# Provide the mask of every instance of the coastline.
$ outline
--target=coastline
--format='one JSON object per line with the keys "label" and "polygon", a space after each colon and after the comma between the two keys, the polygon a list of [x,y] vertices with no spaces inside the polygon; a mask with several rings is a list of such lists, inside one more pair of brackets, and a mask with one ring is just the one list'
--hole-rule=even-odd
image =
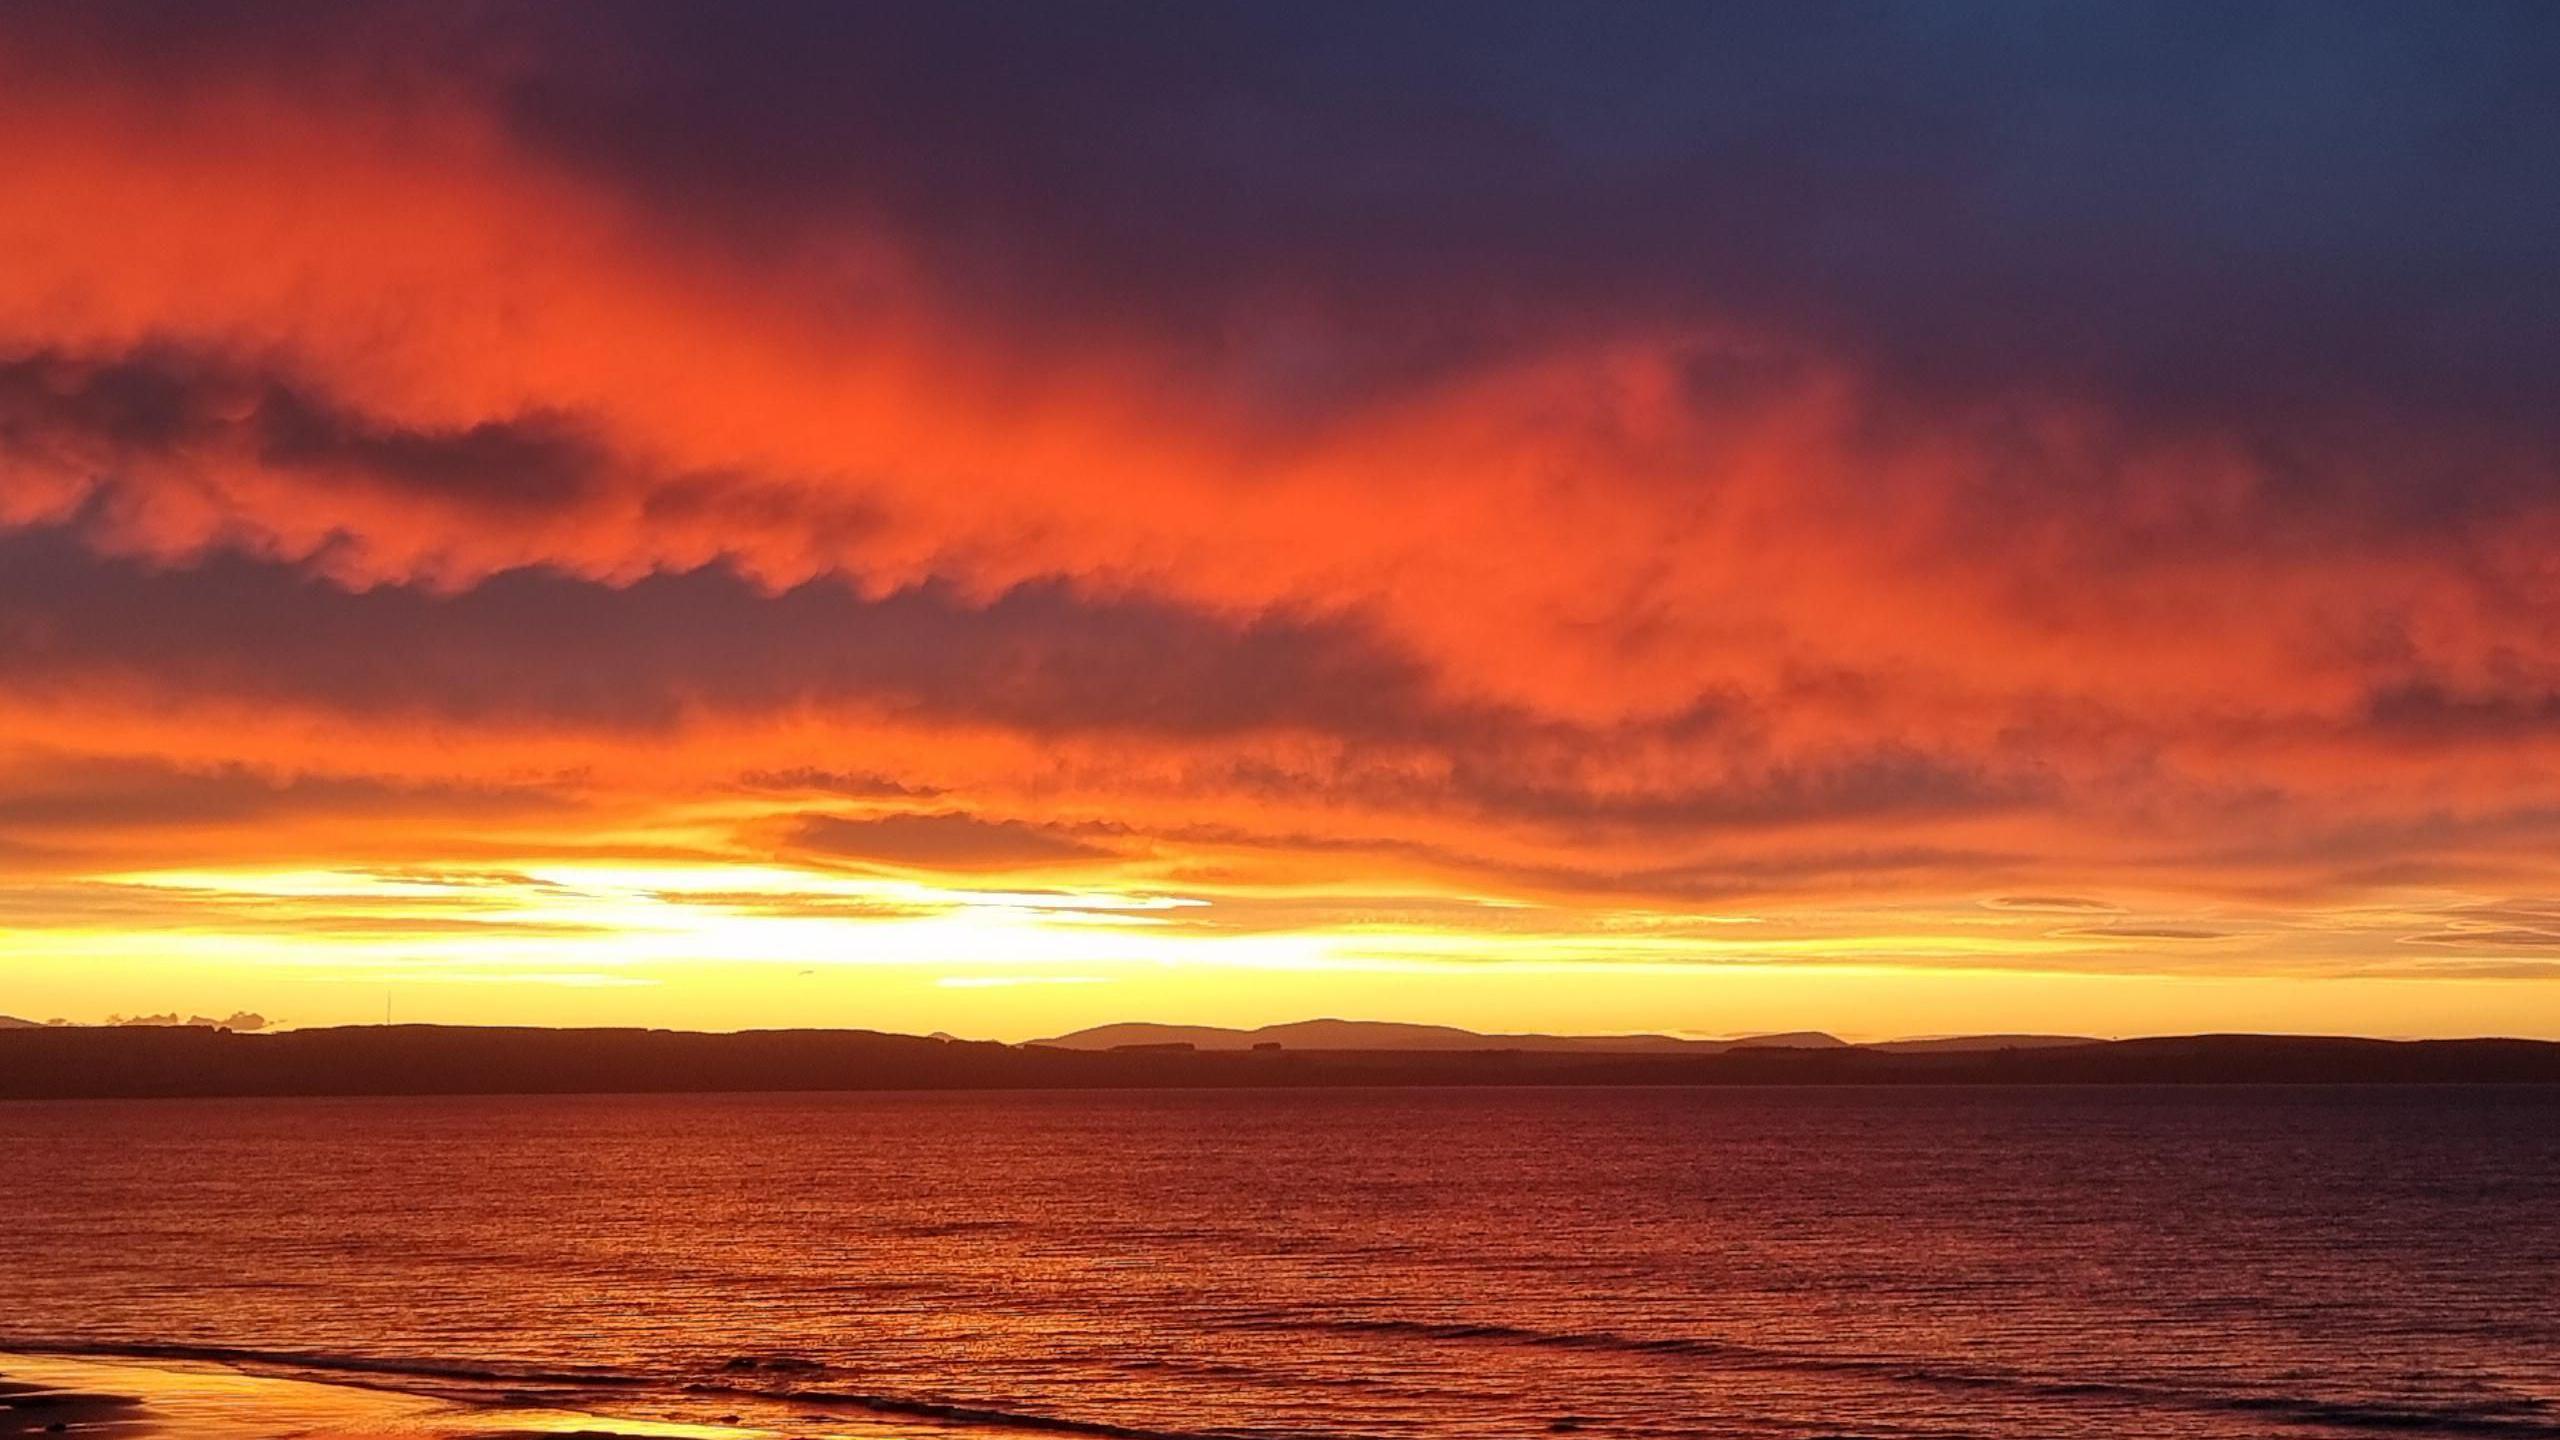
{"label": "coastline", "polygon": [[247,1033],[176,1027],[0,1030],[0,1100],[469,1094],[768,1093],[849,1091],[1586,1086],[1933,1085],[2560,1084],[2560,1042],[2511,1039],[2391,1041],[2337,1036],[2207,1035],[1958,1052],[1912,1052],[1860,1046],[1743,1048],[1708,1054],[1515,1050],[1200,1050],[1184,1047],[1093,1050],[946,1040],[851,1030],[708,1032],[400,1025]]}
{"label": "coastline", "polygon": [[[743,1423],[695,1424],[530,1404],[483,1402],[340,1380],[264,1373],[221,1362],[170,1359],[145,1362],[110,1355],[0,1351],[0,1440],[55,1435],[161,1440],[272,1440],[283,1434],[306,1440],[522,1440],[783,1440],[784,1431]],[[794,1426],[792,1440],[853,1440],[840,1432]]]}
{"label": "coastline", "polygon": [[92,1390],[30,1378],[11,1378],[12,1366],[0,1370],[0,1438],[56,1434],[145,1436],[159,1428],[138,1397]]}

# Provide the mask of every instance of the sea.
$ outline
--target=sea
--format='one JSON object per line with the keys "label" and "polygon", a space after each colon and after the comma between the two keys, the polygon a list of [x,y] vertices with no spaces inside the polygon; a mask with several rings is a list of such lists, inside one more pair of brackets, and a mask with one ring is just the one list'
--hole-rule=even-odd
{"label": "sea", "polygon": [[[410,1398],[406,1415],[543,1414],[542,1431],[843,1437],[1054,1434],[1117,1437],[2143,1437],[2560,1436],[2560,1087],[1419,1089],[0,1103],[0,1371],[238,1376]],[[205,1434],[320,1434],[312,1424],[260,1415],[252,1384]]]}

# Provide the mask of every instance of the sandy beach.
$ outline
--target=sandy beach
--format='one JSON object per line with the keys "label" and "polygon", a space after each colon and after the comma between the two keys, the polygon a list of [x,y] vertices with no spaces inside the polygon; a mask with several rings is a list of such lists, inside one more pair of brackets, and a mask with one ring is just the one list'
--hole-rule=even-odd
{"label": "sandy beach", "polygon": [[[0,1437],[55,1435],[141,1437],[193,1440],[371,1440],[381,1437],[432,1440],[556,1440],[567,1435],[601,1440],[783,1440],[784,1432],[743,1423],[703,1426],[546,1408],[501,1408],[382,1388],[257,1374],[224,1364],[180,1361],[136,1363],[120,1359],[0,1353]],[[824,1440],[843,1433],[793,1427],[789,1435]]]}
{"label": "sandy beach", "polygon": [[0,1378],[0,1436],[10,1437],[68,1433],[88,1435],[140,1435],[152,1429],[137,1398]]}

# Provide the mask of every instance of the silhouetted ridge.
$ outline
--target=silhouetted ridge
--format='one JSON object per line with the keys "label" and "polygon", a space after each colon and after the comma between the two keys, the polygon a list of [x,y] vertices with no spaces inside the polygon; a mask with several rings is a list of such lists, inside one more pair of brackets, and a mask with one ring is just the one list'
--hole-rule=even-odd
{"label": "silhouetted ridge", "polygon": [[1893,1053],[1959,1052],[2057,1048],[2108,1043],[2095,1037],[2034,1034],[1983,1034],[1916,1038],[1871,1043],[1867,1048]]}
{"label": "silhouetted ridge", "polygon": [[1274,1048],[1319,1051],[1477,1051],[1494,1050],[1714,1054],[1741,1047],[1842,1049],[1846,1043],[1826,1033],[1806,1031],[1722,1039],[1696,1039],[1658,1034],[1562,1035],[1531,1033],[1481,1033],[1450,1026],[1325,1018],[1245,1029],[1213,1026],[1126,1022],[1098,1026],[1030,1043],[1066,1049],[1115,1050],[1185,1046],[1204,1051],[1236,1051]]}
{"label": "silhouetted ridge", "polygon": [[1978,1051],[1740,1046],[1705,1053],[1493,1050],[1335,1051],[1088,1050],[941,1040],[864,1031],[789,1030],[714,1034],[657,1030],[385,1026],[247,1034],[191,1028],[41,1028],[0,1031],[0,1098],[306,1095],[491,1094],[1403,1085],[2058,1083],[2560,1083],[2560,1042],[2502,1039],[2393,1042],[2339,1037],[2212,1035]]}

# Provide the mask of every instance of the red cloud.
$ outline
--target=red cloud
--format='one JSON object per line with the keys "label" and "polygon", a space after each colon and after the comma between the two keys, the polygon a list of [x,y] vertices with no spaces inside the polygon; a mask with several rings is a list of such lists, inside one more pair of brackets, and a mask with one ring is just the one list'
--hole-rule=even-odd
{"label": "red cloud", "polygon": [[[1577,902],[2158,894],[2336,899],[2422,887],[2535,888],[2559,822],[2560,478],[2543,424],[2516,409],[2306,393],[2245,417],[2112,380],[2103,367],[1992,365],[1985,338],[1952,335],[1944,374],[1809,298],[1798,313],[1737,282],[1665,287],[1644,306],[1594,274],[1587,294],[1501,252],[1384,300],[1414,261],[1265,253],[1142,284],[1154,243],[1116,212],[1061,238],[1057,285],[1002,305],[967,197],[922,205],[893,157],[806,201],[749,175],[682,206],[684,165],[593,153],[526,119],[499,52],[410,66],[330,30],[286,87],[273,56],[49,65],[78,35],[38,37],[0,64],[0,255],[0,668],[0,735],[17,751],[150,757],[162,783],[0,796],[0,844],[145,857],[118,817],[199,806],[171,854],[318,854],[328,832],[252,833],[297,797],[571,789],[598,812],[728,859],[820,850],[932,870],[1085,862],[1301,886],[1332,869]],[[508,812],[444,857],[546,843],[543,816]],[[806,788],[878,808],[802,821]],[[376,854],[399,840],[339,817]]]}

